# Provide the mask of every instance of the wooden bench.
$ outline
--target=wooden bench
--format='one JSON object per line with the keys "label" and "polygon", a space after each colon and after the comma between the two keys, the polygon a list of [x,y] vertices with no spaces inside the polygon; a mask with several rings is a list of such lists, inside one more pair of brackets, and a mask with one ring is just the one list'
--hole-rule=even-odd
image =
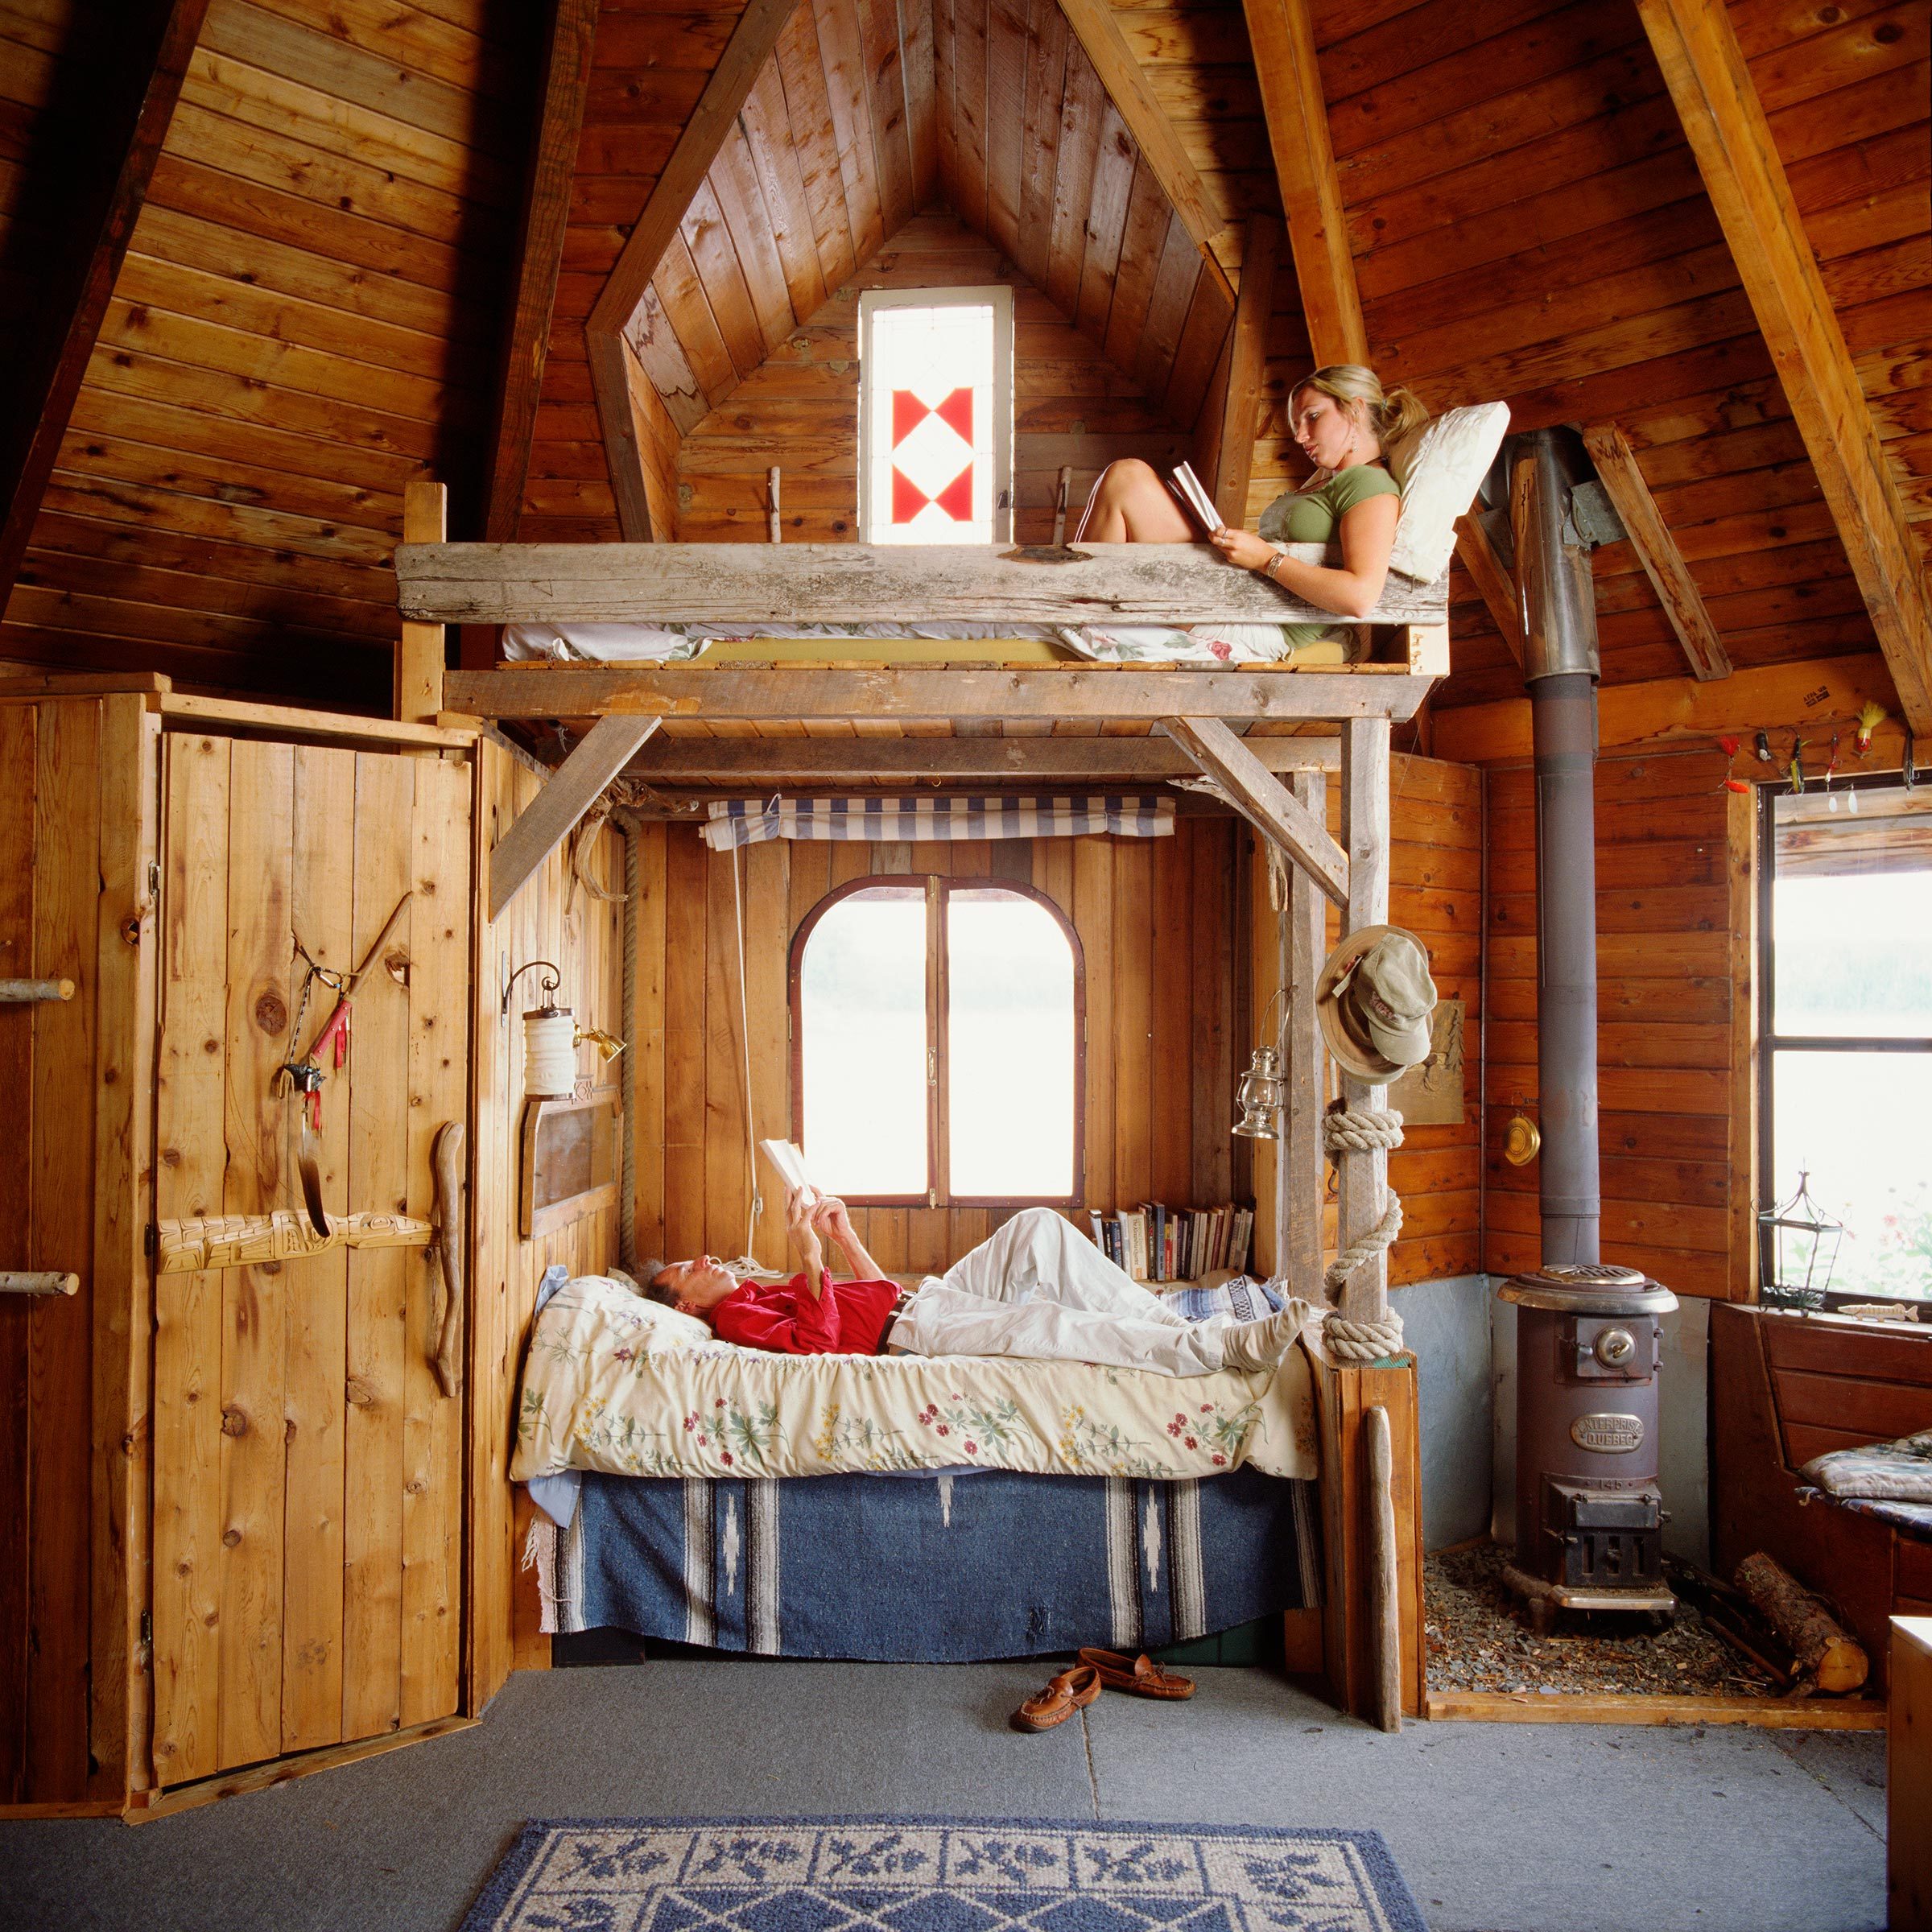
{"label": "wooden bench", "polygon": [[1744,1555],[1761,1549],[1837,1605],[1883,1677],[1889,1651],[1889,1618],[1893,1615],[1932,1615],[1932,1545],[1864,1513],[1801,1497],[1800,1468],[1824,1451],[1885,1441],[1932,1426],[1932,1326],[1880,1324],[1724,1304],[1712,1308],[1713,1544],[1715,1567],[1727,1578]]}

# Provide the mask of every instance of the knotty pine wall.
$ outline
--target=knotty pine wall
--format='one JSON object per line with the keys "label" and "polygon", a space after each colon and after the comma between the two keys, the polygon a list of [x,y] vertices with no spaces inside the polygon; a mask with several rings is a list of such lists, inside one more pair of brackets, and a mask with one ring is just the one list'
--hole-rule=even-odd
{"label": "knotty pine wall", "polygon": [[[617,1208],[601,1208],[530,1241],[518,1233],[524,1075],[522,1013],[544,1003],[539,972],[518,980],[506,1019],[500,1012],[504,981],[515,968],[539,958],[555,964],[563,983],[553,999],[574,1010],[579,1026],[626,1037],[622,1021],[622,904],[592,897],[580,881],[572,892],[568,840],[492,923],[484,923],[485,897],[479,892],[477,970],[472,991],[476,1056],[473,1337],[470,1355],[476,1376],[470,1435],[472,1611],[468,1633],[467,1709],[479,1711],[514,1668],[544,1667],[550,1659],[534,1582],[517,1564],[531,1509],[526,1490],[509,1484],[520,1364],[538,1286],[547,1268],[560,1262],[574,1275],[605,1272],[618,1263]],[[539,770],[504,741],[487,735],[478,745],[477,878],[487,880],[489,852],[543,789]],[[606,824],[591,832],[584,870],[609,893],[621,893],[624,882],[622,838]],[[578,1075],[608,1086],[622,1082],[624,1059],[602,1069],[592,1048],[578,1048]]]}
{"label": "knotty pine wall", "polygon": [[1192,452],[1191,425],[1172,423],[993,246],[947,214],[915,216],[774,354],[685,437],[676,456],[679,540],[696,542],[766,539],[768,468],[775,458],[782,467],[783,529],[787,541],[857,540],[858,296],[862,289],[1005,285],[1013,289],[1016,540],[1049,540],[1059,469],[1074,468],[1069,530],[1098,471],[1120,456],[1173,461]]}
{"label": "knotty pine wall", "polygon": [[[857,876],[914,873],[1012,878],[1046,893],[1072,920],[1084,952],[1088,1030],[1085,1128],[1085,1198],[1104,1208],[1158,1197],[1173,1205],[1218,1203],[1247,1190],[1229,1131],[1245,957],[1232,819],[1183,817],[1172,838],[854,844],[768,842],[741,853],[753,1113],[760,1138],[791,1133],[785,972],[792,931],[826,891]],[[731,858],[704,848],[694,827],[652,825],[643,829],[634,1084],[638,1253],[740,1254],[745,1248],[749,1203]],[[894,1270],[941,1269],[993,1228],[990,1210],[940,1209],[855,1212],[859,1234],[882,1265]],[[781,1198],[770,1188],[753,1251],[767,1263],[786,1258]]]}
{"label": "knotty pine wall", "polygon": [[[1600,1075],[1603,1258],[1645,1269],[1681,1294],[1742,1299],[1749,1294],[1752,1196],[1750,1093],[1752,969],[1748,857],[1752,799],[1723,791],[1727,761],[1714,749],[1604,758],[1596,774]],[[1487,1071],[1487,1269],[1506,1275],[1538,1261],[1538,1163],[1513,1168],[1500,1152],[1508,1121],[1519,1106],[1536,1117],[1537,1071],[1534,778],[1527,767],[1487,774],[1489,884],[1487,939],[1490,1001]]]}
{"label": "knotty pine wall", "polygon": [[[1464,1121],[1461,1125],[1410,1125],[1389,1162],[1389,1183],[1404,1203],[1404,1230],[1390,1257],[1391,1286],[1467,1274],[1480,1267],[1480,1192],[1483,1178],[1480,1047],[1482,1003],[1480,943],[1482,774],[1474,767],[1399,753],[1392,757],[1390,923],[1414,931],[1427,948],[1439,997],[1465,1002]],[[1259,1017],[1278,984],[1278,951],[1265,864],[1253,835],[1243,829],[1244,861],[1253,911],[1249,927],[1253,1009]],[[1255,1188],[1263,1202],[1273,1201],[1274,1146],[1255,1143]],[[1275,1251],[1271,1220],[1257,1215],[1259,1265],[1273,1268]],[[1332,1179],[1327,1187],[1324,1244],[1331,1257],[1336,1243]],[[1329,829],[1340,836],[1340,787],[1331,777],[1326,791]],[[1339,913],[1329,910],[1327,943],[1339,939]]]}

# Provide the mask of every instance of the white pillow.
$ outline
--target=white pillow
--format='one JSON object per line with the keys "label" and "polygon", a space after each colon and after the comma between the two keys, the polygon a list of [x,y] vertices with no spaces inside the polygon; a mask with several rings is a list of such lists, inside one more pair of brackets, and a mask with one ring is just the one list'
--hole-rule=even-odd
{"label": "white pillow", "polygon": [[621,1279],[609,1276],[577,1277],[576,1285],[597,1285],[622,1290],[636,1297],[634,1309],[626,1308],[641,1317],[650,1331],[650,1346],[654,1348],[685,1348],[712,1344],[717,1339],[707,1323],[642,1294],[627,1277]]}
{"label": "white pillow", "polygon": [[1452,410],[1433,419],[1417,434],[1387,452],[1390,471],[1403,492],[1403,503],[1390,558],[1390,568],[1424,584],[1434,583],[1447,569],[1455,547],[1455,523],[1468,509],[1495,457],[1509,422],[1508,405],[1497,402]]}

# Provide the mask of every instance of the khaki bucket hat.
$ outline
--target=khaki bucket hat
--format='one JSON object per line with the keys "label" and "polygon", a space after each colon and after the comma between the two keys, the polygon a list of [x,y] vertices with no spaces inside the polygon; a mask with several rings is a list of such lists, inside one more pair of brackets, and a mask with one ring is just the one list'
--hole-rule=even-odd
{"label": "khaki bucket hat", "polygon": [[1426,1059],[1430,1049],[1430,1019],[1438,1000],[1426,949],[1414,933],[1388,925],[1364,927],[1341,941],[1323,963],[1316,985],[1316,1013],[1329,1050],[1345,1071],[1360,1079],[1385,1082]]}

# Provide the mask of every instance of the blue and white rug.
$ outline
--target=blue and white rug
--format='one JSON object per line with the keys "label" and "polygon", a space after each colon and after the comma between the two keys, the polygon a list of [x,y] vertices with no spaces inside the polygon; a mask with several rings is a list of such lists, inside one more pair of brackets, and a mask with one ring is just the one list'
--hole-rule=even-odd
{"label": "blue and white rug", "polygon": [[529,1824],[463,1923],[468,1932],[1426,1932],[1424,1919],[1377,1831],[1107,1823],[1067,1824],[875,1817],[811,1821],[546,1820]]}

